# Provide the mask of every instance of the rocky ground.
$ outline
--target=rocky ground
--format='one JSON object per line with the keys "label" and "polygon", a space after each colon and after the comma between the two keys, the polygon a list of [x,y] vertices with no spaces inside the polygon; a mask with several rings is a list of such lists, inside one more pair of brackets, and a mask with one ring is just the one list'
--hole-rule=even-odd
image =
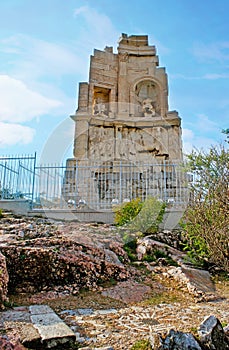
{"label": "rocky ground", "polygon": [[[6,258],[9,277],[7,307],[13,307],[26,306],[34,304],[45,304],[50,306],[70,327],[76,335],[79,348],[92,349],[100,348],[109,349],[130,349],[138,340],[151,339],[155,333],[160,334],[166,334],[171,329],[197,334],[198,326],[206,316],[215,315],[225,327],[229,322],[229,281],[215,278],[215,287],[206,284],[207,279],[189,273],[189,281],[176,279],[176,275],[179,268],[169,266],[164,259],[160,259],[159,263],[142,261],[131,263],[123,247],[122,236],[113,226],[106,225],[56,222],[51,222],[43,219],[17,218],[6,215],[0,222],[0,250]],[[20,333],[14,323],[14,330],[9,322],[0,327],[2,332],[15,339]],[[171,247],[164,246],[160,248],[168,251],[175,259],[176,251]],[[145,243],[140,241],[138,252],[144,251]],[[177,251],[177,259],[179,262],[182,257]],[[198,284],[189,283],[192,278]],[[152,239],[150,247],[156,244]]]}

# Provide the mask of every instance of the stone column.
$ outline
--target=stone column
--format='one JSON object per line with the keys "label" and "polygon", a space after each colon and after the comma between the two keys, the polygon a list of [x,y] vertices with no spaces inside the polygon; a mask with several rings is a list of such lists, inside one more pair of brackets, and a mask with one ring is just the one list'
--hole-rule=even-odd
{"label": "stone column", "polygon": [[75,130],[74,149],[74,157],[79,160],[82,159],[87,159],[88,157],[88,129],[89,131],[88,120],[84,117],[76,117],[75,122],[76,120]]}

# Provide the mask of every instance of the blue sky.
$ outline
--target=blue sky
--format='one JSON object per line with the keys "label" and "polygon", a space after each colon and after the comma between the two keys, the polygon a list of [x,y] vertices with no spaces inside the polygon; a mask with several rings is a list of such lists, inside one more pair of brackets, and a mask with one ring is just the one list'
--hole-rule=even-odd
{"label": "blue sky", "polygon": [[40,0],[36,2],[29,0],[0,0],[0,154],[42,153],[51,153],[44,159],[56,161],[72,154],[72,146],[74,123],[69,117],[77,109],[77,91],[79,82],[88,80],[89,57],[95,48],[102,49],[106,46],[116,46],[121,33],[134,34],[148,34],[150,45],[156,45],[161,67],[165,66],[168,74],[169,82],[169,110],[177,110],[182,119],[184,150],[189,153],[193,145],[199,148],[206,148],[222,139],[221,129],[229,127],[229,23],[228,19],[229,7],[229,0],[210,1],[206,0],[164,0],[158,1],[140,0],[113,1],[105,0],[89,1],[71,0]]}

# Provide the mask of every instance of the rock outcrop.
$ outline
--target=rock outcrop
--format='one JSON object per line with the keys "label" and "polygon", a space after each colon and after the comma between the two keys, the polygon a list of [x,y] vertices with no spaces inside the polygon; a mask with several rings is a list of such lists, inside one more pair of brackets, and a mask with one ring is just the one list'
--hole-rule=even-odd
{"label": "rock outcrop", "polygon": [[100,283],[114,279],[121,282],[129,277],[129,273],[125,267],[114,253],[105,249],[82,244],[76,242],[68,238],[60,237],[62,238],[49,238],[35,239],[31,241],[26,240],[22,242],[2,247],[1,249],[6,258],[9,276],[10,276],[9,285],[9,290],[11,293],[16,292],[34,292],[39,291],[45,288],[49,289],[55,286],[72,285],[73,293],[77,293],[80,288],[86,288],[93,289]]}
{"label": "rock outcrop", "polygon": [[[58,286],[67,286],[69,291],[74,294],[78,293],[79,289],[83,288],[94,289],[100,284],[111,279],[119,281],[125,280],[131,275],[123,263],[128,262],[128,257],[119,240],[111,237],[113,233],[106,225],[100,227],[95,225],[81,224],[71,224],[65,225],[60,222],[53,222],[43,219],[20,218],[5,217],[0,221],[0,250],[3,255],[0,255],[0,282],[0,299],[3,303],[6,297],[8,284],[9,293],[20,292],[36,292],[44,289],[49,290]],[[8,275],[6,269],[6,263],[7,265]]]}
{"label": "rock outcrop", "polygon": [[9,278],[6,265],[6,260],[3,254],[2,255],[0,251],[0,310],[4,308],[4,301],[5,303],[8,299],[7,298],[7,289]]}

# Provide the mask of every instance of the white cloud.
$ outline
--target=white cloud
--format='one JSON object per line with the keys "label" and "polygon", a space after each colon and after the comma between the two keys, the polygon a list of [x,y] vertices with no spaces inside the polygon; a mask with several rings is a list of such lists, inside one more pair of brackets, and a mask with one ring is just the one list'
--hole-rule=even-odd
{"label": "white cloud", "polygon": [[211,73],[207,73],[209,74],[205,74],[203,77],[204,79],[211,80],[226,79],[228,79],[229,78],[229,74],[225,74]]}
{"label": "white cloud", "polygon": [[120,34],[115,28],[112,23],[112,22],[108,16],[102,13],[97,12],[94,8],[87,6],[82,6],[74,10],[74,17],[78,18],[80,17],[83,19],[84,23],[83,29],[80,31],[81,44],[88,47],[93,48],[99,45],[103,49],[107,44],[107,43],[111,44],[115,44]]}
{"label": "white cloud", "polygon": [[196,129],[203,130],[205,131],[203,132],[218,131],[219,129],[219,124],[209,119],[209,117],[204,114],[198,114],[196,119],[195,120],[195,124],[193,125]]}
{"label": "white cloud", "polygon": [[29,89],[22,81],[12,78],[7,75],[0,75],[0,92],[1,90],[0,99],[0,121],[17,122],[23,122],[31,120],[44,114],[50,113],[52,110],[61,106],[61,102],[57,101],[58,100],[49,99],[36,92]]}
{"label": "white cloud", "polygon": [[43,77],[60,77],[66,74],[80,73],[85,62],[80,53],[74,49],[75,45],[70,48],[62,44],[58,44],[34,38],[27,35],[17,34],[15,35],[0,41],[0,51],[4,54],[10,53],[10,66],[11,72],[17,77],[28,80]]}
{"label": "white cloud", "polygon": [[19,144],[19,143],[24,144],[28,144],[32,141],[35,134],[35,130],[29,127],[20,125],[18,124],[12,124],[0,122],[0,147],[2,147]]}
{"label": "white cloud", "polygon": [[216,142],[214,139],[202,136],[196,136],[192,130],[190,129],[183,128],[182,131],[183,146],[183,150],[184,154],[189,154],[195,148],[201,150],[201,149],[208,150],[211,146],[215,144]]}
{"label": "white cloud", "polygon": [[201,79],[210,80],[227,79],[229,78],[229,74],[222,73],[224,74],[218,73],[208,73],[202,76],[186,76],[182,74],[178,73],[179,74],[172,74],[171,73],[170,78],[176,79],[191,80],[203,80]]}
{"label": "white cloud", "polygon": [[182,130],[182,134],[183,138],[189,140],[194,138],[194,134],[192,130],[190,129],[183,128]]}
{"label": "white cloud", "polygon": [[222,63],[228,60],[229,60],[229,41],[227,42],[216,42],[208,44],[200,43],[195,43],[192,49],[192,52],[197,58],[202,60],[206,62],[206,60],[211,61],[217,61]]}

